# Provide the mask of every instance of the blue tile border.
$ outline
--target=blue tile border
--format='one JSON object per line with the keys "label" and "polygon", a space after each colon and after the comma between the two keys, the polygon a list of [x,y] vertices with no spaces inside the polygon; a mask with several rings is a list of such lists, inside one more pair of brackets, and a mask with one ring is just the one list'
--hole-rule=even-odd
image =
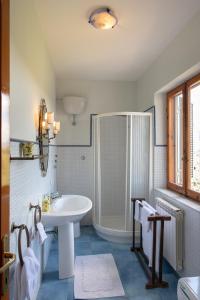
{"label": "blue tile border", "polygon": [[[49,144],[50,147],[92,147],[92,140],[93,128],[92,124],[93,120],[93,116],[98,115],[94,113],[93,113],[91,114],[90,115],[90,129],[89,144],[77,145],[73,145],[57,144]],[[36,141],[24,140],[22,139],[10,138],[10,142],[22,143],[22,142],[26,143],[30,142],[36,144],[40,144]]]}
{"label": "blue tile border", "polygon": [[167,145],[165,144],[161,145],[163,144],[157,144],[156,139],[157,141],[156,134],[156,112],[155,105],[154,105],[150,107],[143,112],[151,112],[153,116],[153,126],[154,142],[154,147],[167,147]]}
{"label": "blue tile border", "polygon": [[89,133],[90,135],[89,140],[89,144],[77,145],[67,145],[63,144],[65,145],[59,144],[61,145],[57,144],[59,145],[54,145],[52,146],[61,147],[92,147],[92,143],[93,127],[92,125],[93,121],[93,116],[95,116],[98,114],[93,113],[91,114],[90,115],[90,133]]}
{"label": "blue tile border", "polygon": [[[89,144],[76,145],[56,144],[49,144],[50,147],[83,147],[89,148],[87,147],[92,147],[92,143],[93,127],[93,117],[97,115],[99,115],[95,113],[91,113],[93,114],[90,114],[90,123]],[[143,111],[146,112],[151,112],[153,117],[153,127],[154,143],[154,147],[167,147],[167,145],[163,144],[157,144],[156,129],[156,112],[155,105],[152,106],[147,109]],[[12,142],[19,142],[17,143],[26,142],[31,142],[35,144],[39,144],[37,143],[39,142],[35,141],[24,140],[20,139],[12,138],[9,140]]]}

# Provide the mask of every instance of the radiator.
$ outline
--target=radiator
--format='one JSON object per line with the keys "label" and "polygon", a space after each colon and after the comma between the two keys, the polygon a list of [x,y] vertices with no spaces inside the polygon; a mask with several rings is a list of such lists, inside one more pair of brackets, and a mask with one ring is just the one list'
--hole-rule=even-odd
{"label": "radiator", "polygon": [[156,198],[156,208],[159,214],[166,215],[170,215],[171,217],[171,221],[167,222],[165,222],[164,241],[164,256],[166,259],[170,264],[176,271],[180,271],[183,267],[183,220],[184,212],[180,209],[161,198]]}

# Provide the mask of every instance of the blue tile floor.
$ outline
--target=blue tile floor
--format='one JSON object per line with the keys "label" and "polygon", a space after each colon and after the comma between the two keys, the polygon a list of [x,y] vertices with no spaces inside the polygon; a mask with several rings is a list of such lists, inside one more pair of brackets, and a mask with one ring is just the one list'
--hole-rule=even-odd
{"label": "blue tile floor", "polygon": [[[166,262],[164,265],[164,280],[169,281],[169,288],[165,289],[158,289],[146,290],[145,287],[147,280],[143,270],[140,265],[134,253],[129,252],[130,246],[108,242],[97,236],[92,226],[85,226],[81,228],[81,237],[75,240],[75,251],[76,255],[84,255],[108,253],[112,253],[114,257],[122,282],[126,296],[122,297],[108,298],[111,300],[147,300],[145,299],[154,300],[163,300],[167,299],[173,300],[177,299],[176,292],[178,279],[171,268]],[[74,300],[73,289],[73,278],[65,280],[58,280],[58,245],[57,240],[54,240],[51,249],[47,265],[43,277],[37,300]],[[109,299],[103,298],[105,300]]]}

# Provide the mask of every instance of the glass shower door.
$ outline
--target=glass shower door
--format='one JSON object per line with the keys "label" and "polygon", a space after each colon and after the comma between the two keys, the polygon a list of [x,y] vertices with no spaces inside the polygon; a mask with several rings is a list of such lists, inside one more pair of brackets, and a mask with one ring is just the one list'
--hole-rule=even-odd
{"label": "glass shower door", "polygon": [[128,116],[117,115],[115,116],[111,116],[100,118],[99,128],[100,150],[99,148],[101,167],[100,172],[101,182],[100,193],[101,191],[100,224],[104,227],[120,230],[125,230],[126,224],[126,209],[127,187],[127,146]]}

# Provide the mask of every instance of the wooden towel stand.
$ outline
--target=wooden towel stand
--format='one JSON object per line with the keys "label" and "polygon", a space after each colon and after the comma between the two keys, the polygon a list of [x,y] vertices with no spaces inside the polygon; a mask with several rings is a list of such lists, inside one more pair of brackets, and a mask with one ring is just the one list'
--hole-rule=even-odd
{"label": "wooden towel stand", "polygon": [[[143,198],[132,198],[131,200],[133,204],[133,237],[131,251],[135,252],[136,255],[148,278],[148,282],[145,287],[148,289],[156,288],[161,287],[159,288],[164,288],[168,287],[168,283],[164,281],[163,281],[162,277],[163,269],[162,271],[163,263],[163,255],[164,233],[164,222],[166,221],[170,221],[172,217],[157,214],[159,215],[150,216],[148,217],[148,221],[153,223],[153,235],[152,248],[153,246],[152,253],[152,267],[148,267],[148,260],[143,250],[142,243],[142,226],[140,223],[140,243],[139,247],[136,247],[135,238],[135,206],[136,200],[137,200],[141,201],[146,199]],[[158,274],[157,276],[156,269],[156,254],[157,232],[157,223],[160,222],[160,236],[159,241],[160,245],[159,250],[159,269]]]}

